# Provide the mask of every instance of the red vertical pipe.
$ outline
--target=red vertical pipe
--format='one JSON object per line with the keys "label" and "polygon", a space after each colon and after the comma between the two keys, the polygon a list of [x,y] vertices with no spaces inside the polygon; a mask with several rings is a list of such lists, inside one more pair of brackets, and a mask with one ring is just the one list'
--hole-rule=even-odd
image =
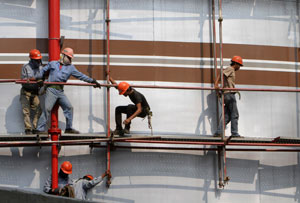
{"label": "red vertical pipe", "polygon": [[[106,67],[107,77],[107,84],[111,83],[110,82],[109,80],[110,68],[110,1],[108,0],[106,2],[106,30],[107,28],[106,37],[106,52],[107,58],[106,56],[107,63]],[[109,139],[111,135],[110,132],[110,89],[108,86],[107,91],[107,136]],[[111,162],[110,163],[111,153],[110,145],[111,144],[107,143],[107,172],[110,172],[110,168]],[[110,177],[110,175],[107,180],[107,187],[109,187],[111,182]]]}
{"label": "red vertical pipe", "polygon": [[[55,60],[59,60],[60,54],[60,0],[48,0],[48,15],[49,37],[48,41],[49,45],[48,49],[49,57],[49,62]],[[51,112],[51,127],[48,132],[51,134],[51,140],[53,141],[57,141],[58,139],[59,134],[61,134],[61,130],[58,127],[58,103],[57,105],[56,103]],[[57,144],[53,144],[52,147],[52,189],[54,189],[58,187],[58,148]]]}

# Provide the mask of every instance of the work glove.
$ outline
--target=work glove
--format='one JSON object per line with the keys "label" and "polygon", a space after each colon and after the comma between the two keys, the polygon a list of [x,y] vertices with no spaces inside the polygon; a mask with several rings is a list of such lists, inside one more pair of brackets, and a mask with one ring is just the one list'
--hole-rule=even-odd
{"label": "work glove", "polygon": [[44,81],[42,80],[37,80],[37,84],[40,88],[41,87],[44,85]]}
{"label": "work glove", "polygon": [[100,83],[98,83],[94,78],[92,82],[92,83],[96,84],[92,87],[96,88],[100,88],[101,90],[101,86]]}
{"label": "work glove", "polygon": [[59,194],[60,192],[60,188],[54,188],[56,189],[52,189],[52,194]]}

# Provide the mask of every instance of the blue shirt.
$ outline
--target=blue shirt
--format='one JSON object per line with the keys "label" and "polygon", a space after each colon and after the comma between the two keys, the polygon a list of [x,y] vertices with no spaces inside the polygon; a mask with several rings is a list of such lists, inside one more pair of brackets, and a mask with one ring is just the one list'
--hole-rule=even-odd
{"label": "blue shirt", "polygon": [[[73,185],[73,183],[74,181],[68,177],[66,178],[62,178],[62,177],[58,175],[58,188],[60,189],[67,185]],[[47,180],[46,180],[43,190],[44,192],[50,194],[52,189],[52,176],[51,174]]]}
{"label": "blue shirt", "polygon": [[62,65],[60,70],[60,62],[58,61],[51,61],[44,67],[43,68],[40,72],[39,78],[41,78],[44,76],[45,72],[50,71],[48,81],[51,82],[67,82],[68,79],[72,76],[80,80],[91,83],[93,82],[93,79],[87,76],[76,69],[74,65]]}

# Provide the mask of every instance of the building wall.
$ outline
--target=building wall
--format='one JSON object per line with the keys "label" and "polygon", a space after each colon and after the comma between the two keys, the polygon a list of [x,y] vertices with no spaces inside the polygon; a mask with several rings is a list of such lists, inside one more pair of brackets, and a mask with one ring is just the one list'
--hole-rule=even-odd
{"label": "building wall", "polygon": [[[113,183],[108,191],[103,184],[95,188],[89,195],[89,199],[107,202],[238,202],[242,200],[248,202],[299,202],[298,153],[258,153],[232,152],[228,153],[228,174],[232,179],[224,190],[218,190],[216,154],[212,153],[193,152],[185,153],[116,150],[112,155]],[[213,77],[213,29],[211,19],[211,1],[179,0],[144,1],[130,0],[123,1],[111,0],[111,75],[119,81],[127,81],[133,84],[208,87],[212,87]],[[259,1],[245,0],[223,1],[223,20],[224,62],[227,67],[233,54],[243,56],[245,65],[237,74],[237,86],[248,88],[294,88],[299,86],[298,64],[299,60],[299,1],[269,0]],[[0,79],[20,78],[21,65],[28,61],[28,52],[33,48],[39,48],[44,56],[43,61],[47,64],[47,22],[48,16],[47,1],[25,0],[1,0],[0,5]],[[142,89],[136,89],[145,95],[154,113],[153,122],[154,134],[165,135],[211,136],[216,129],[217,123],[215,93],[210,91]],[[81,71],[103,83],[105,78],[105,4],[103,0],[61,0],[61,34],[66,38],[64,46],[69,46],[75,49],[74,65]],[[299,137],[299,96],[295,93],[241,92],[242,97],[238,102],[240,117],[239,126],[241,134],[247,137]],[[50,148],[5,148],[0,150],[0,186],[21,188],[28,190],[41,191],[43,185],[50,172]],[[100,90],[89,87],[75,87],[67,86],[65,92],[74,107],[74,127],[84,133],[104,133],[107,120],[106,115],[106,88]],[[0,90],[4,99],[0,99],[0,134],[23,133],[23,122],[19,100],[20,85],[0,83]],[[74,179],[87,173],[100,174],[105,170],[105,152],[96,148],[92,151],[87,147],[63,147],[58,161],[70,160],[74,166]],[[119,105],[126,105],[131,102],[112,88],[111,95],[111,126],[114,130],[114,108]],[[150,133],[145,120],[138,118],[133,121],[132,133]],[[61,129],[65,128],[64,117],[60,109],[59,116]],[[230,125],[225,133],[230,134]],[[71,82],[79,82],[72,78]]]}

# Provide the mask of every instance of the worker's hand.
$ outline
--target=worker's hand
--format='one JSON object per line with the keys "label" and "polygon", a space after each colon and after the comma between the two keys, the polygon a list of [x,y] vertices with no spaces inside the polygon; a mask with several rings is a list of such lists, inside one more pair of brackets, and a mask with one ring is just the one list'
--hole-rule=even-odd
{"label": "worker's hand", "polygon": [[123,123],[124,124],[126,125],[130,123],[131,121],[131,119],[127,118],[129,119],[124,120]]}
{"label": "worker's hand", "polygon": [[106,172],[101,175],[102,179],[106,176],[107,176],[107,173]]}
{"label": "worker's hand", "polygon": [[106,172],[109,179],[111,179],[112,176],[110,171],[108,171]]}
{"label": "worker's hand", "polygon": [[219,98],[221,96],[220,92],[220,88],[219,85],[216,85],[214,86],[216,90],[216,94]]}
{"label": "worker's hand", "polygon": [[96,84],[92,87],[96,88],[100,88],[101,90],[101,86],[100,83],[97,82],[97,80],[93,79],[92,83]]}
{"label": "worker's hand", "polygon": [[44,81],[42,80],[37,80],[37,84],[40,88],[41,87],[44,85]]}
{"label": "worker's hand", "polygon": [[60,190],[60,188],[56,188],[51,190],[52,194],[59,194]]}

